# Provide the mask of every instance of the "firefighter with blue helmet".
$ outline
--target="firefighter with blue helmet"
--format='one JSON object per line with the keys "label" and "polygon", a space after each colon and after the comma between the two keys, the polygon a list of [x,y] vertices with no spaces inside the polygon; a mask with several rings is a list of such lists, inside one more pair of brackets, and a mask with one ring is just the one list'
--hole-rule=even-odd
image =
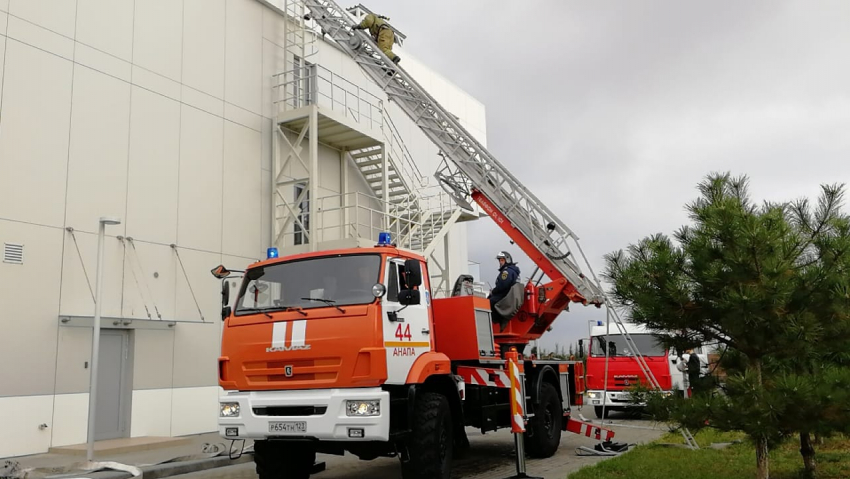
{"label": "firefighter with blue helmet", "polygon": [[499,317],[495,310],[495,305],[507,295],[512,285],[519,279],[520,273],[519,267],[513,262],[512,257],[507,251],[501,251],[495,256],[499,263],[499,271],[496,280],[495,286],[491,291],[489,298],[494,317]]}

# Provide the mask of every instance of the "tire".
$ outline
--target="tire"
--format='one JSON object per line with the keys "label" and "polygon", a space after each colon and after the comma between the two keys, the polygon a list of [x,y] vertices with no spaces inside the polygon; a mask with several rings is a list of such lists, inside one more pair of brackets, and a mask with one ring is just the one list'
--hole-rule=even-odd
{"label": "tire", "polygon": [[308,444],[293,442],[277,442],[263,440],[254,442],[254,459],[256,467],[256,472],[260,479],[309,479],[316,457],[315,449]]}
{"label": "tire", "polygon": [[606,406],[605,410],[604,418],[603,417],[603,407],[599,406],[594,406],[594,411],[597,418],[601,419],[606,419],[610,416],[611,408]]}
{"label": "tire", "polygon": [[406,463],[402,463],[402,479],[450,479],[454,434],[450,407],[447,398],[439,393],[424,392],[417,396],[414,413],[414,422],[410,439],[407,444],[410,460]]}
{"label": "tire", "polygon": [[561,401],[555,388],[551,383],[544,382],[541,386],[538,405],[534,412],[534,416],[529,420],[525,436],[526,448],[529,456],[537,458],[548,458],[555,454],[560,444],[563,421],[563,409]]}

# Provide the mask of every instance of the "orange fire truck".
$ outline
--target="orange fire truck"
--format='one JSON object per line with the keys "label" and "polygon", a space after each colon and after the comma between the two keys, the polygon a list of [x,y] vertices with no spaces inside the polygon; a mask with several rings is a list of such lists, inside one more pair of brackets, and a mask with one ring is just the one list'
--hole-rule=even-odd
{"label": "orange fire truck", "polygon": [[[475,201],[538,266],[522,289],[522,307],[504,324],[492,321],[489,301],[481,296],[460,294],[443,298],[433,298],[426,257],[394,246],[383,233],[374,247],[321,251],[267,259],[246,268],[234,307],[229,306],[229,288],[222,288],[224,326],[218,370],[221,388],[219,427],[223,438],[252,439],[259,478],[309,478],[317,453],[342,454],[346,451],[368,461],[380,456],[400,457],[404,478],[450,478],[451,460],[469,445],[464,428],[473,427],[485,432],[511,427],[510,382],[504,354],[517,350],[524,373],[525,449],[534,458],[554,455],[564,430],[600,437],[604,430],[570,418],[571,407],[582,403],[584,379],[581,362],[538,360],[524,351],[528,343],[544,334],[558,315],[575,303],[600,306],[603,301],[598,285],[581,273],[576,236],[481,145],[410,76],[386,57],[365,33],[352,30],[354,20],[331,0],[304,0],[311,19],[364,69],[439,148],[446,159],[437,175],[444,189],[465,209]],[[223,279],[229,272],[222,265],[212,272]]]}

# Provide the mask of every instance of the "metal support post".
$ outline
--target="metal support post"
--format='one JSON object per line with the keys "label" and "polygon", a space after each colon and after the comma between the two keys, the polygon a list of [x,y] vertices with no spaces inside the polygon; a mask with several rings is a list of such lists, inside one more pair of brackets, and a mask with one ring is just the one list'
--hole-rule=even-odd
{"label": "metal support post", "polygon": [[87,460],[93,462],[96,411],[98,366],[99,352],[100,328],[102,306],[103,266],[105,226],[120,224],[120,219],[101,217],[99,222],[95,298],[95,311],[93,323],[93,328],[89,396],[88,419],[87,448]]}
{"label": "metal support post", "polygon": [[516,459],[516,468],[517,474],[507,479],[544,479],[536,476],[528,476],[526,472],[524,441],[525,424],[527,417],[525,413],[526,401],[523,366],[519,363],[518,354],[515,347],[512,347],[510,351],[505,354],[511,385],[510,396],[511,428],[515,441]]}
{"label": "metal support post", "polygon": [[317,186],[320,184],[318,162],[318,108],[315,104],[310,107],[309,124],[309,139],[310,159],[309,182],[307,186],[309,189],[309,211],[308,215],[309,223],[309,251],[318,251],[317,224],[317,199],[318,195]]}

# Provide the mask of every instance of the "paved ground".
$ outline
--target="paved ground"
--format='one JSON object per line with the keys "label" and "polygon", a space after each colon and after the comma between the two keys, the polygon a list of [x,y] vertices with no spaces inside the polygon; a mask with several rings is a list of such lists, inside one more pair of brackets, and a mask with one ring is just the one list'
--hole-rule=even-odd
{"label": "paved ground", "polygon": [[[472,448],[464,459],[455,461],[453,477],[469,479],[503,479],[515,474],[513,437],[507,429],[481,436],[480,431],[466,429]],[[527,473],[549,479],[565,479],[568,473],[573,472],[586,465],[593,464],[606,458],[576,456],[575,448],[582,445],[590,447],[596,444],[595,440],[565,432],[562,436],[560,449],[552,458],[527,461]],[[373,479],[396,479],[400,477],[400,467],[397,459],[381,458],[370,461],[362,461],[348,454],[344,457],[319,455],[319,459],[327,463],[327,470],[313,476],[318,479],[368,478]],[[616,433],[614,442],[643,443],[658,439],[665,431],[662,426],[646,421],[632,419],[618,413],[611,413],[612,428]],[[253,462],[239,465],[177,476],[174,479],[256,479]],[[589,419],[597,420],[589,407],[579,412]]]}

